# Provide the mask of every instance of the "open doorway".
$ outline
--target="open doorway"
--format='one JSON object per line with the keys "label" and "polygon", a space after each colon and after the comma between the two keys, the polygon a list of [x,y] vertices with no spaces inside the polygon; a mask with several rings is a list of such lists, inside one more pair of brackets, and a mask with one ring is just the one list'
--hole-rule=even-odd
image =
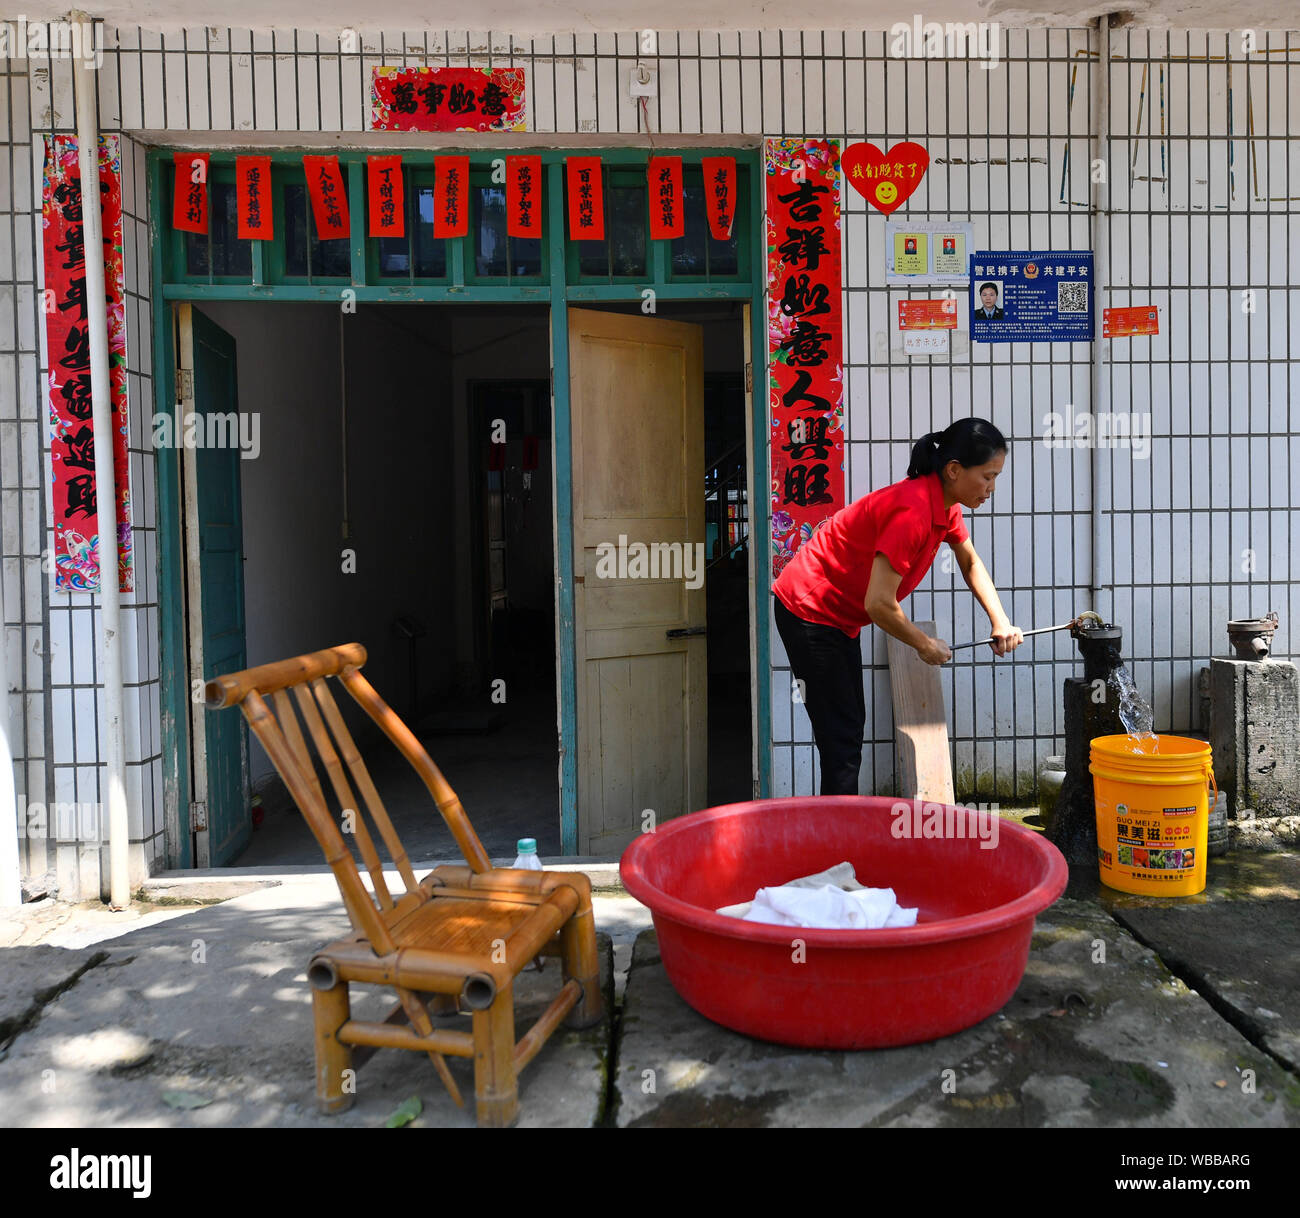
{"label": "open doorway", "polygon": [[[367,647],[367,678],[412,728],[461,798],[490,856],[511,859],[518,837],[535,836],[542,855],[560,853],[548,311],[545,306],[366,304],[349,314],[332,304],[204,303],[193,308],[234,340],[240,414],[256,419],[257,453],[239,462],[246,662],[251,666],[354,640]],[[358,715],[348,717],[398,832],[414,860],[454,857],[457,849],[423,786],[395,750]],[[234,866],[318,864],[320,850],[260,746],[252,739],[249,752],[251,838]],[[500,423],[505,443],[492,443]]]}
{"label": "open doorway", "polygon": [[[582,305],[569,318],[573,426],[575,551],[585,546],[578,612],[580,759],[586,783],[580,786],[585,838],[605,852],[628,841],[648,807],[659,817],[753,798],[751,574],[744,310],[741,302],[677,303],[660,301],[650,316],[637,304]],[[703,608],[691,602],[699,592],[673,593],[652,562],[645,591],[634,590],[633,553],[641,537],[653,549],[660,540],[690,536],[703,549]],[[611,584],[600,574],[599,547],[627,534],[629,561]],[[622,314],[619,324],[596,323],[595,317]],[[599,737],[593,724],[582,730],[584,712],[589,721],[601,716]],[[685,628],[662,631],[680,614]],[[705,783],[693,779],[697,766],[705,770]],[[678,502],[685,476],[685,501]]]}

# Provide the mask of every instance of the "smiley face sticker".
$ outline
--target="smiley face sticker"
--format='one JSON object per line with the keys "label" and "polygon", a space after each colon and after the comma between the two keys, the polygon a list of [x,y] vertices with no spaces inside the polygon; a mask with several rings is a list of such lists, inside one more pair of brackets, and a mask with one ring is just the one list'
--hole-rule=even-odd
{"label": "smiley face sticker", "polygon": [[841,165],[847,180],[870,204],[885,215],[891,214],[914,193],[929,165],[928,153],[921,145],[908,141],[897,144],[886,153],[876,146],[866,142],[850,145],[842,154]]}

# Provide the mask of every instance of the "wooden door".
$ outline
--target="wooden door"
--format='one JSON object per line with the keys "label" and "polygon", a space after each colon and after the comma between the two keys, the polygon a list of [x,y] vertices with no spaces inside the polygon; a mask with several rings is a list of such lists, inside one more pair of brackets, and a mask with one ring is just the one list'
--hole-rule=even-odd
{"label": "wooden door", "polygon": [[[188,304],[179,304],[177,310],[182,419],[191,412],[206,422],[193,431],[203,441],[181,451],[185,492],[186,588],[191,686],[247,667],[243,571],[239,428],[237,386],[234,338]],[[200,700],[193,705],[190,827],[195,836],[197,867],[219,867],[232,862],[251,839],[247,729],[242,714],[206,711]],[[212,414],[225,415],[227,423],[219,428],[205,425]]]}
{"label": "wooden door", "polygon": [[645,826],[647,811],[659,822],[703,807],[707,788],[707,697],[702,347],[700,326],[639,315],[572,309],[568,312],[572,437],[572,480],[577,700],[579,850],[586,855],[618,854]]}

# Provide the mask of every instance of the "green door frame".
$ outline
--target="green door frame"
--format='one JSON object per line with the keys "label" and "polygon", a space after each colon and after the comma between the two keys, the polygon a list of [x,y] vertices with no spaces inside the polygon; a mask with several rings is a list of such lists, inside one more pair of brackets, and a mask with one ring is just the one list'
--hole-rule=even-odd
{"label": "green door frame", "polygon": [[[172,301],[339,301],[341,289],[351,289],[357,301],[550,303],[552,349],[554,476],[558,574],[557,616],[559,628],[561,850],[568,856],[577,851],[577,677],[575,663],[568,332],[568,306],[612,302],[641,302],[644,289],[652,285],[659,300],[676,302],[745,301],[751,304],[753,454],[750,542],[756,549],[752,608],[758,697],[752,720],[757,734],[758,798],[771,791],[771,729],[769,601],[771,578],[766,539],[770,534],[765,307],[766,251],[762,148],[735,147],[656,150],[681,155],[689,164],[704,156],[727,155],[748,169],[748,279],[733,281],[670,281],[667,242],[647,240],[648,277],[624,283],[567,282],[563,161],[574,149],[520,149],[542,155],[547,194],[544,225],[549,282],[489,285],[463,283],[464,253],[454,250],[448,260],[459,283],[368,286],[369,240],[365,235],[364,150],[339,153],[346,172],[354,235],[351,245],[352,283],[268,284],[262,282],[266,242],[252,242],[252,282],[185,282],[167,275],[180,246],[163,209],[171,194],[167,176],[176,148],[158,147],[148,153],[155,412],[175,417]],[[190,868],[189,695],[182,577],[184,564],[179,467],[175,450],[156,449],[162,753],[168,865]],[[627,167],[646,164],[649,150],[600,148],[603,162]],[[305,150],[227,149],[221,155],[243,152],[272,156],[273,166],[299,164]],[[402,150],[404,159],[416,163],[459,151],[482,161],[483,149]]]}

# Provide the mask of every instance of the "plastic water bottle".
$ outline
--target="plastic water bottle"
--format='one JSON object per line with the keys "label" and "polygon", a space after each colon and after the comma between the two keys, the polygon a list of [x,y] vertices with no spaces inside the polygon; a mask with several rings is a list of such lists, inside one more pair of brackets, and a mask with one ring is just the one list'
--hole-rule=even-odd
{"label": "plastic water bottle", "polygon": [[512,868],[540,871],[544,869],[537,854],[537,844],[534,838],[524,838],[517,841],[517,856],[512,864]]}

